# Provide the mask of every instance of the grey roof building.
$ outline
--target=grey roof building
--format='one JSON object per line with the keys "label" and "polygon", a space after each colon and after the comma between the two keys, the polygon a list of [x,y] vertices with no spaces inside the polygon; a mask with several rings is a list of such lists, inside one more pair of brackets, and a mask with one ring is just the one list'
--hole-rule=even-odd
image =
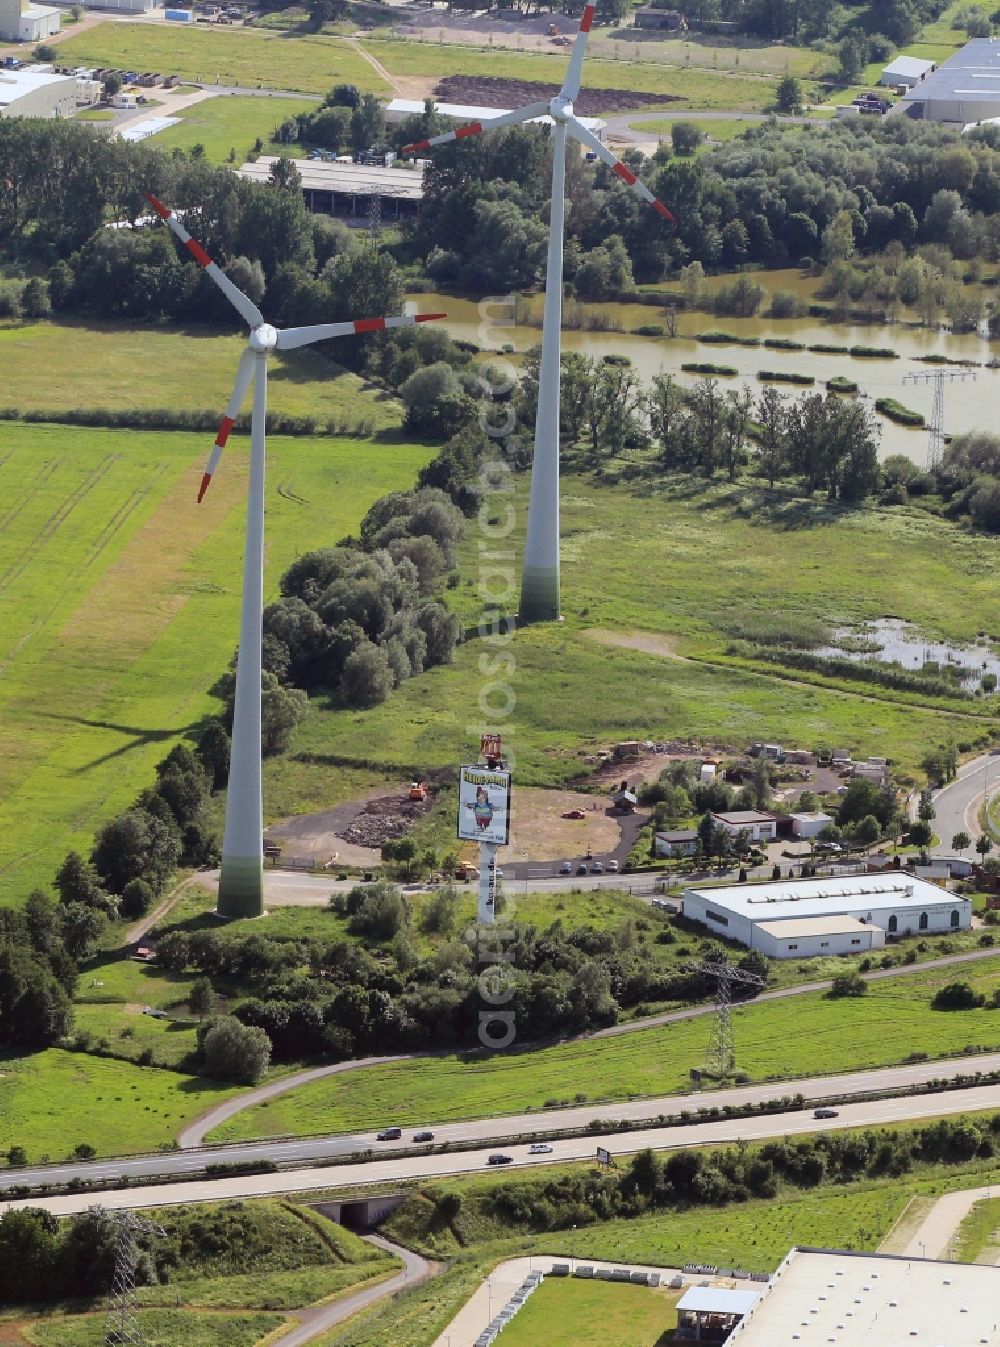
{"label": "grey roof building", "polygon": [[938,122],[967,123],[1000,116],[1000,42],[993,39],[973,39],[903,96],[902,103],[911,116]]}

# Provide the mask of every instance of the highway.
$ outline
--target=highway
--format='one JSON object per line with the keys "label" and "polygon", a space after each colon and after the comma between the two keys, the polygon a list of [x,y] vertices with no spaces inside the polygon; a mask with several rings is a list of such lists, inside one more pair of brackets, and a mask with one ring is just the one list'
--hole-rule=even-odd
{"label": "highway", "polygon": [[[703,1108],[760,1104],[801,1093],[807,1101],[917,1087],[929,1081],[977,1072],[1000,1071],[999,1052],[860,1072],[748,1086],[684,1095],[674,1095],[436,1125],[430,1120],[421,1125],[434,1131],[434,1146],[487,1142],[500,1143],[506,1138],[544,1136],[566,1130],[587,1128],[594,1120],[609,1125],[674,1117]],[[271,1161],[281,1164],[301,1164],[375,1152],[385,1156],[412,1147],[413,1126],[408,1126],[399,1142],[378,1142],[374,1132],[284,1140],[268,1140],[103,1161],[78,1162],[0,1171],[0,1193],[18,1185],[63,1184],[79,1178],[95,1183],[200,1173],[206,1164]],[[652,1136],[667,1136],[666,1146],[684,1144],[676,1139],[691,1129],[680,1127],[625,1133],[610,1131],[615,1147],[634,1150],[650,1144]],[[954,1110],[944,1104],[965,1092],[883,1101],[887,1107],[913,1108],[915,1117]],[[800,1114],[781,1114],[762,1119],[747,1119],[731,1123],[742,1136],[744,1128],[763,1123],[773,1128]],[[445,1156],[435,1151],[434,1156],[418,1157],[418,1162],[447,1163],[466,1156]],[[593,1138],[588,1136],[583,1154],[592,1154]],[[342,1170],[322,1171],[339,1182]],[[367,1162],[382,1171],[383,1159]],[[792,1130],[802,1130],[797,1120]]]}
{"label": "highway", "polygon": [[[647,1148],[662,1150],[760,1140],[796,1134],[916,1121],[922,1118],[1000,1108],[1000,1084],[936,1095],[900,1098],[843,1105],[834,1120],[815,1120],[811,1110],[750,1118],[684,1125],[629,1133],[590,1133],[587,1137],[553,1141],[551,1154],[529,1155],[526,1144],[502,1148],[515,1162],[505,1172],[521,1173],[534,1166],[592,1159],[599,1145],[619,1157]],[[497,1146],[472,1151],[403,1157],[275,1173],[256,1174],[119,1189],[93,1190],[51,1197],[20,1198],[0,1204],[0,1211],[34,1205],[63,1216],[96,1205],[112,1208],[131,1208],[371,1185],[387,1188],[406,1182],[488,1170],[488,1157]]]}

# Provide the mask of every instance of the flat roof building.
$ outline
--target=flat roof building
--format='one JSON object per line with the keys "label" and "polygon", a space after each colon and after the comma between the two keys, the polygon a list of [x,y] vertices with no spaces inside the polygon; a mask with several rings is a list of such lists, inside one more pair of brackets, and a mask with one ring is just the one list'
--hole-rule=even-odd
{"label": "flat roof building", "polygon": [[989,1265],[952,1263],[897,1255],[877,1255],[808,1248],[793,1248],[726,1340],[728,1347],[793,1347],[797,1344],[836,1342],[837,1347],[911,1347],[917,1342],[932,1347],[996,1347],[1000,1340],[997,1306],[1000,1295],[1000,1269]]}
{"label": "flat roof building", "polygon": [[26,3],[21,0],[0,0],[0,40],[36,43],[47,37],[59,32],[61,21],[60,12],[57,8]]}
{"label": "flat roof building", "polygon": [[[439,115],[463,122],[479,121],[484,123],[513,109],[488,107],[441,102],[435,102],[435,110]],[[388,120],[392,122],[398,121],[407,116],[424,113],[425,101],[401,98],[394,98],[386,106]],[[578,117],[579,122],[600,138],[607,125],[606,121],[598,118]],[[546,114],[528,120],[539,124],[552,125],[552,118]]]}
{"label": "flat roof building", "polygon": [[899,56],[884,69],[879,82],[884,86],[904,86],[911,88],[920,83],[937,68],[935,62],[906,56]]}
{"label": "flat roof building", "polygon": [[29,67],[21,70],[0,70],[0,117],[15,117],[20,116],[44,118],[71,117],[77,112],[77,81],[75,76],[65,76],[39,72]]}
{"label": "flat roof building", "polygon": [[777,834],[777,819],[774,815],[755,810],[743,810],[723,813],[713,813],[712,817],[718,825],[724,828],[730,835],[735,836],[744,831],[753,842],[774,840]]}
{"label": "flat roof building", "polygon": [[[952,894],[935,884],[900,871],[686,889],[683,898],[683,915],[737,942],[776,958],[853,953],[882,946],[886,936],[969,929],[971,925],[971,901]],[[877,928],[869,937],[858,927]],[[820,920],[835,925],[802,925]]]}
{"label": "flat roof building", "polygon": [[902,103],[913,117],[940,122],[969,123],[1000,116],[1000,44],[991,38],[972,40],[904,95]]}
{"label": "flat roof building", "polygon": [[797,812],[790,815],[793,835],[800,838],[807,839],[815,837],[834,821],[831,815],[821,812]]}
{"label": "flat roof building", "polygon": [[[294,164],[299,174],[303,195],[310,210],[317,213],[345,215],[366,213],[373,194],[381,197],[383,213],[396,217],[415,213],[423,196],[423,170],[418,167],[391,167],[311,160],[294,160]],[[239,176],[255,181],[266,183],[269,179],[272,165],[277,162],[278,156],[261,156],[256,162],[246,163],[239,169]]]}

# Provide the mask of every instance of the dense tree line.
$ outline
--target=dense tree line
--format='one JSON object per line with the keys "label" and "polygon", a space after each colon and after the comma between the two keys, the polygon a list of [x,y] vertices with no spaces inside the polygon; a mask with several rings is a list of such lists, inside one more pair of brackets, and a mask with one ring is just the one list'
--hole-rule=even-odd
{"label": "dense tree line", "polygon": [[[905,251],[919,243],[946,245],[957,258],[1000,256],[1000,141],[995,128],[983,128],[968,137],[938,124],[893,118],[804,128],[801,135],[787,136],[778,126],[760,125],[700,158],[673,157],[671,147],[663,144],[648,163],[633,151],[624,156],[674,212],[676,224],[656,220],[632,194],[624,192],[610,169],[569,158],[566,274],[570,283],[594,294],[592,276],[616,268],[627,289],[628,271],[607,253],[621,246],[637,280],[656,280],[696,259],[707,267],[810,260],[832,263],[899,244]],[[438,148],[425,175],[425,194],[413,239],[435,279],[482,291],[531,285],[542,276],[548,185],[548,135],[543,129],[518,127]]]}
{"label": "dense tree line", "polygon": [[[527,1179],[495,1185],[472,1199],[493,1222],[535,1232],[593,1224],[612,1219],[637,1217],[654,1211],[707,1206],[717,1207],[754,1198],[772,1198],[784,1188],[812,1189],[821,1185],[900,1176],[923,1164],[964,1164],[994,1155],[1000,1146],[1000,1115],[986,1121],[963,1118],[943,1120],[910,1130],[874,1130],[823,1133],[810,1138],[774,1141],[758,1146],[709,1151],[679,1150],[665,1156],[649,1150],[637,1154],[620,1173],[602,1174],[595,1171],[562,1174],[539,1181]],[[455,1222],[466,1199],[456,1202],[445,1192],[438,1206],[443,1218]]]}
{"label": "dense tree line", "polygon": [[72,952],[75,926],[74,914],[59,907],[43,894],[34,891],[19,910],[0,909],[0,1047],[31,1050],[49,1046],[68,1033],[72,1025],[72,996],[76,986],[77,962]]}
{"label": "dense tree line", "polygon": [[[458,892],[446,887],[425,907],[421,929],[437,937],[432,953],[421,955],[415,942],[409,903],[395,886],[384,882],[359,886],[331,901],[358,940],[283,939],[256,932],[241,934],[214,931],[168,931],[158,941],[158,961],[169,970],[193,969],[210,977],[238,983],[252,994],[235,1004],[231,1013],[239,1022],[265,1032],[278,1062],[313,1057],[345,1058],[378,1051],[476,1046],[482,1001],[473,951],[458,931]],[[510,958],[508,1011],[515,1013],[519,1039],[532,1040],[614,1024],[621,1010],[651,1001],[698,1001],[711,993],[710,981],[693,974],[666,971],[655,961],[652,942],[678,939],[669,920],[626,919],[615,932],[585,927],[566,931],[558,921],[544,931],[519,925],[505,959]],[[753,953],[743,957],[766,976],[767,962]]]}

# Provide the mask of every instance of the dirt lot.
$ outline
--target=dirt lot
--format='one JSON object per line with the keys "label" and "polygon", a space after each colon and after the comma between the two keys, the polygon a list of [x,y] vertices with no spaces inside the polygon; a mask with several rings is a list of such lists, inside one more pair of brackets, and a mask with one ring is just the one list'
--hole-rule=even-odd
{"label": "dirt lot", "polygon": [[409,801],[407,784],[395,788],[377,787],[354,801],[308,815],[301,815],[267,828],[267,839],[282,847],[282,861],[312,859],[320,866],[335,863],[364,867],[379,864],[382,841],[403,835],[430,808],[430,801],[419,803]]}
{"label": "dirt lot", "polygon": [[[447,76],[435,84],[435,95],[443,101],[474,106],[514,108],[555,96],[559,92],[558,85],[497,77]],[[604,89],[584,88],[574,100],[574,109],[578,115],[588,116],[604,115],[679,102],[677,96]]]}

